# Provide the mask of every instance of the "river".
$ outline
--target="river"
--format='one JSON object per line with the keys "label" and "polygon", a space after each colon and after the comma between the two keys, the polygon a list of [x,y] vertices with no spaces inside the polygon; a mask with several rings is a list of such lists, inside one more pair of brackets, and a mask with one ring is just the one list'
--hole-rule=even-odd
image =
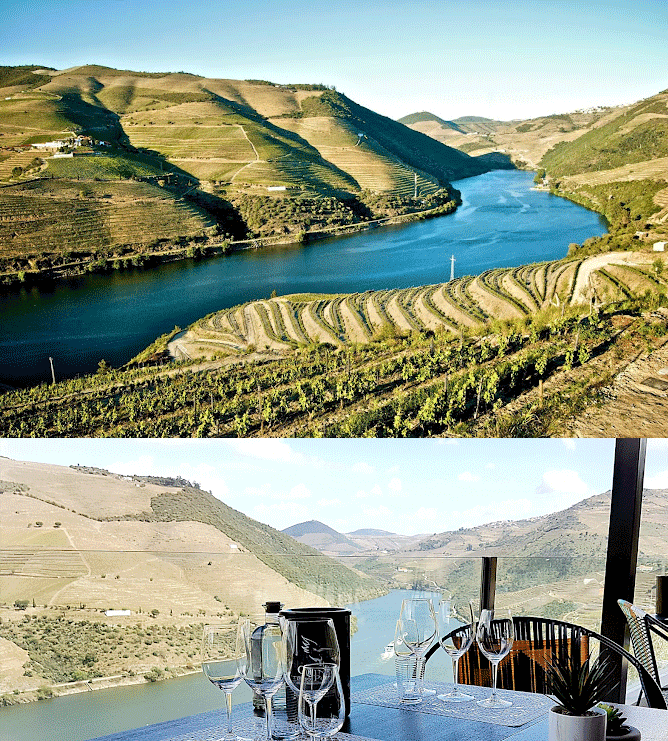
{"label": "river", "polygon": [[254,299],[267,298],[274,289],[279,295],[297,292],[355,292],[370,289],[397,288],[443,282],[450,278],[451,256],[455,256],[455,275],[478,274],[490,268],[512,266],[564,257],[569,243],[607,232],[604,218],[562,198],[532,189],[534,174],[520,171],[496,171],[453,183],[462,193],[463,203],[453,215],[401,226],[390,226],[302,246],[294,245],[241,252],[201,261],[186,260],[150,269],[84,276],[43,287],[0,293],[0,382],[19,387],[51,379],[49,356],[53,361],[57,379],[94,371],[102,358],[114,367],[122,364],[176,325],[184,327],[208,313]]}
{"label": "river", "polygon": [[[81,741],[129,729],[217,709],[224,715],[223,695],[200,673],[163,681],[88,692],[4,708],[0,708],[0,738],[5,741]],[[402,599],[408,596],[431,596],[437,605],[440,593],[396,590],[382,597],[348,606],[357,618],[357,631],[351,639],[351,674],[357,675],[369,672],[394,674],[394,661],[389,657],[383,657],[384,648],[393,638]],[[444,652],[438,652],[429,662],[426,677],[436,679],[451,678],[450,661]],[[250,689],[243,684],[233,694],[234,703],[250,701]]]}

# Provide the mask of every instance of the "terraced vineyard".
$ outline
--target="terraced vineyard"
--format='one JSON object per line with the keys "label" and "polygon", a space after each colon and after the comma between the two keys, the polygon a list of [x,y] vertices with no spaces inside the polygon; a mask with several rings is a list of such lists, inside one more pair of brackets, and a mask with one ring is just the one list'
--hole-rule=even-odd
{"label": "terraced vineyard", "polygon": [[168,436],[413,436],[434,435],[533,436],[569,434],[568,419],[598,398],[601,389],[632,360],[668,341],[668,311],[658,308],[667,304],[668,272],[665,260],[651,263],[639,255],[607,255],[497,271],[443,285],[325,297],[289,297],[249,303],[208,316],[171,342],[174,354],[183,361],[175,365],[105,371],[91,376],[4,394],[0,399],[0,434],[7,436]]}
{"label": "terraced vineyard", "polygon": [[408,331],[421,332],[444,330],[456,334],[483,326],[494,317],[523,320],[538,313],[583,302],[605,303],[635,296],[643,285],[655,292],[666,288],[665,272],[658,272],[649,255],[644,258],[626,253],[617,253],[601,258],[562,260],[507,269],[490,270],[476,277],[467,276],[444,284],[304,300],[288,296],[252,303],[218,312],[195,323],[173,345],[185,349],[189,357],[210,356],[225,350],[232,352],[247,352],[252,349],[282,351],[310,343],[326,343],[335,347],[368,343],[378,338]]}
{"label": "terraced vineyard", "polygon": [[179,198],[172,192],[147,183],[121,182],[89,183],[41,180],[36,182],[0,188],[0,256],[11,260],[25,258],[40,253],[66,253],[83,249],[95,250],[164,239],[201,235],[204,229],[213,226],[214,222],[209,215],[191,203]]}

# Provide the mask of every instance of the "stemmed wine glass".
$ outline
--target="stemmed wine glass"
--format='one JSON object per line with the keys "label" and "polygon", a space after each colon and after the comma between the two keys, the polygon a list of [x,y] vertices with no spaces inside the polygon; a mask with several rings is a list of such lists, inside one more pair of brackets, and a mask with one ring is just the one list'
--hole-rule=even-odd
{"label": "stemmed wine glass", "polygon": [[338,673],[338,667],[330,662],[320,664],[306,664],[301,667],[301,676],[298,705],[299,709],[298,717],[301,726],[314,741],[320,735],[318,727],[317,708],[318,703],[323,699],[335,682],[335,677]]}
{"label": "stemmed wine glass", "polygon": [[423,682],[425,655],[435,639],[437,627],[432,601],[428,598],[409,598],[403,600],[399,620],[399,631],[404,644],[416,660],[416,692],[421,697],[424,693]]}
{"label": "stemmed wine glass", "polygon": [[272,718],[271,699],[282,684],[285,664],[281,630],[279,624],[265,623],[265,615],[254,618],[241,618],[239,623],[238,642],[238,662],[239,672],[245,681],[258,696],[264,698],[266,710],[266,741],[271,741]]}
{"label": "stemmed wine glass", "polygon": [[478,701],[478,705],[488,708],[503,708],[511,706],[512,702],[498,698],[496,694],[497,674],[498,665],[505,656],[510,652],[514,638],[514,628],[512,616],[509,610],[499,609],[494,610],[482,609],[480,613],[476,635],[476,639],[479,647],[484,656],[492,663],[492,691],[490,697],[483,700]]}
{"label": "stemmed wine glass", "polygon": [[231,729],[232,693],[242,680],[238,665],[238,626],[212,625],[204,625],[201,651],[202,669],[205,676],[217,687],[225,693],[227,717],[227,734],[225,739],[232,741],[236,738]]}
{"label": "stemmed wine glass", "polygon": [[473,701],[474,697],[461,691],[458,685],[458,663],[460,658],[469,648],[475,636],[472,618],[470,624],[460,613],[451,599],[444,599],[439,602],[438,615],[439,633],[440,637],[439,642],[441,646],[452,659],[453,673],[453,688],[451,692],[438,695],[438,699],[447,702],[460,702]]}

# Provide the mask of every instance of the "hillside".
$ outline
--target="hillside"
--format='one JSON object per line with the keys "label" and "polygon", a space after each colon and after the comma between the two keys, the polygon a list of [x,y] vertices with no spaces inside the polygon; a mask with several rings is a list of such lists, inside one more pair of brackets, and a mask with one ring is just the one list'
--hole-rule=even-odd
{"label": "hillside", "polygon": [[477,156],[496,151],[505,153],[519,166],[536,168],[544,154],[557,143],[572,141],[591,129],[603,124],[624,108],[598,108],[561,113],[524,120],[500,121],[474,116],[461,117],[450,122],[427,112],[407,116],[399,120],[414,129],[426,134],[447,145]]}
{"label": "hillside", "polygon": [[285,601],[344,603],[359,595],[377,593],[377,585],[264,524],[256,522],[193,485],[178,481],[160,484],[83,468],[73,469],[1,459],[0,464],[2,487],[3,534],[2,593],[4,603],[26,597],[52,606],[84,603],[97,608],[123,604],[130,609],[156,607],[162,611],[175,607],[216,610],[224,603],[235,610],[259,607],[272,589]]}
{"label": "hillside", "polygon": [[[247,239],[302,240],[312,232],[325,232],[384,217],[430,209],[458,199],[448,182],[510,164],[497,158],[474,158],[355,103],[344,95],[322,85],[278,85],[265,81],[208,79],[185,73],[140,73],[91,65],[64,70],[50,70],[34,67],[0,68],[0,185],[0,272],[9,280],[21,273],[21,280],[58,267],[58,274],[117,268],[116,260],[169,252],[174,258],[187,256],[186,244],[203,252],[227,248],[230,242]],[[151,185],[161,208],[147,205],[137,220],[116,192],[122,181],[126,194],[138,179]],[[28,190],[21,184],[37,180]]]}
{"label": "hillside", "polygon": [[[601,580],[604,572],[609,522],[610,491],[589,498],[559,512],[522,520],[507,520],[435,534],[424,539],[413,547],[388,555],[379,555],[355,561],[359,567],[395,585],[415,583],[436,585],[456,594],[476,594],[480,576],[480,556],[498,556],[497,603],[511,607],[514,613],[563,617],[595,627],[600,617]],[[651,603],[655,574],[661,570],[668,545],[668,490],[644,490],[636,593],[641,604]]]}
{"label": "hillside", "polygon": [[327,555],[346,555],[358,551],[361,547],[339,532],[319,521],[312,520],[287,527],[282,532],[302,543],[308,545]]}
{"label": "hillside", "polygon": [[[639,253],[616,253],[488,272],[436,286],[335,297],[294,296],[252,303],[207,317],[181,336],[163,336],[141,357],[151,363],[167,356],[170,345],[178,362],[144,366],[139,360],[126,369],[108,369],[83,378],[4,393],[0,398],[0,432],[7,437],[94,436],[152,437],[291,436],[572,436],[667,436],[664,369],[668,364],[667,272],[665,259]],[[577,419],[617,400],[626,406],[600,424],[576,424]],[[178,350],[186,342],[187,356]]]}
{"label": "hillside", "polygon": [[350,556],[357,556],[364,552],[389,552],[404,549],[421,540],[422,536],[418,535],[408,536],[400,535],[386,531],[369,528],[357,530],[353,532],[345,534],[340,533],[320,521],[312,521],[296,524],[282,531],[305,544],[315,548],[326,555],[336,557],[343,557],[343,563],[350,563]]}
{"label": "hillside", "polygon": [[[549,184],[553,191],[605,214],[611,224],[612,242],[627,248],[637,242],[648,243],[664,240],[668,237],[668,90],[623,109],[572,141],[557,144],[544,155],[540,163],[547,173]],[[591,252],[600,249],[609,249],[610,239],[600,239],[584,245],[586,251]]]}

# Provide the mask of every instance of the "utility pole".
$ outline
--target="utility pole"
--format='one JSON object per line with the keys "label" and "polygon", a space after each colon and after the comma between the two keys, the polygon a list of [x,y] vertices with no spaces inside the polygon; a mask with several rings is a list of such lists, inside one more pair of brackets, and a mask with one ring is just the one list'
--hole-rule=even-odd
{"label": "utility pole", "polygon": [[454,278],[454,268],[455,258],[453,254],[451,257],[451,269],[450,280],[452,281]]}
{"label": "utility pole", "polygon": [[55,385],[56,381],[55,379],[55,375],[52,357],[49,357],[50,364],[52,377],[52,384]]}

